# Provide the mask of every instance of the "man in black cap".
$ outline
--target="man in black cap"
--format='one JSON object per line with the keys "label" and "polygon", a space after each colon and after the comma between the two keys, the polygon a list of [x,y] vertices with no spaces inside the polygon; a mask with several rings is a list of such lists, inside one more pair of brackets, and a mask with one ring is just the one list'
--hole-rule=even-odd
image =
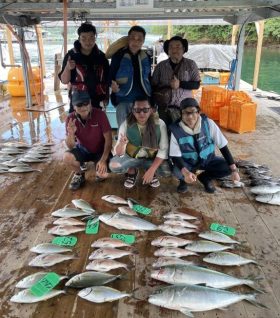
{"label": "man in black cap", "polygon": [[72,190],[78,190],[85,182],[85,173],[81,169],[81,165],[85,162],[91,161],[95,162],[96,174],[96,180],[102,180],[108,177],[108,161],[111,155],[112,139],[111,128],[109,122],[105,113],[100,109],[92,107],[90,97],[87,91],[73,91],[71,96],[74,109],[74,112],[67,117],[66,124],[66,144],[69,149],[65,152],[63,160],[65,164],[71,167],[75,172],[69,187]]}
{"label": "man in black cap", "polygon": [[[181,119],[170,126],[171,136],[169,153],[174,165],[173,173],[179,180],[179,184],[176,191],[184,194],[187,190],[187,183],[193,183],[198,179],[204,186],[206,192],[211,193],[215,193],[215,188],[211,180],[219,178],[232,174],[232,181],[239,181],[240,179],[237,168],[235,164],[232,156],[227,146],[228,142],[214,121],[210,119],[205,115],[200,113],[200,108],[198,102],[193,98],[187,98],[182,101],[180,106],[181,112]],[[224,158],[219,157],[215,155],[215,145],[219,148]],[[205,170],[196,177],[196,170]]]}

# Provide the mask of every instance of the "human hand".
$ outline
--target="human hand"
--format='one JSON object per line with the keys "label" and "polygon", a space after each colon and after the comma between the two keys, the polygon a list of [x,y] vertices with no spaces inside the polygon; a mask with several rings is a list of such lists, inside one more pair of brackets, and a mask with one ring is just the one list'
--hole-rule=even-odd
{"label": "human hand", "polygon": [[196,182],[197,178],[195,174],[189,171],[185,171],[187,170],[183,171],[184,181],[187,183],[192,183]]}
{"label": "human hand", "polygon": [[127,136],[121,133],[120,134],[119,143],[123,145],[127,145],[128,141],[128,140]]}
{"label": "human hand", "polygon": [[69,55],[66,66],[69,71],[70,69],[70,71],[74,69],[76,66],[76,64],[75,60],[72,60],[70,55]]}
{"label": "human hand", "polygon": [[143,182],[141,183],[146,184],[150,184],[154,177],[155,171],[150,168],[144,173],[142,180],[143,178]]}
{"label": "human hand", "polygon": [[68,135],[74,136],[77,129],[76,124],[75,126],[76,120],[77,119],[70,119],[67,126],[67,131]]}
{"label": "human hand", "polygon": [[113,93],[117,93],[120,89],[119,90],[119,86],[116,81],[112,80],[111,88]]}
{"label": "human hand", "polygon": [[231,174],[231,178],[233,182],[239,182],[240,181],[240,177],[238,171],[233,171]]}
{"label": "human hand", "polygon": [[107,162],[103,160],[99,160],[96,164],[96,175],[102,178],[106,178],[108,176],[107,167]]}
{"label": "human hand", "polygon": [[171,88],[177,90],[179,88],[180,84],[180,82],[178,78],[174,75],[174,76],[170,83]]}

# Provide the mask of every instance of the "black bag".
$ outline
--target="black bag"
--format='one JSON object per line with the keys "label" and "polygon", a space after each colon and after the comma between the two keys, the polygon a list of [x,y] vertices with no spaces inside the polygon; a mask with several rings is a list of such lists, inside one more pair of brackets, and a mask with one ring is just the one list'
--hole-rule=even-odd
{"label": "black bag", "polygon": [[158,89],[154,91],[152,95],[153,101],[159,108],[165,108],[170,104],[172,97],[172,89],[169,87],[161,87],[163,88],[158,88]]}

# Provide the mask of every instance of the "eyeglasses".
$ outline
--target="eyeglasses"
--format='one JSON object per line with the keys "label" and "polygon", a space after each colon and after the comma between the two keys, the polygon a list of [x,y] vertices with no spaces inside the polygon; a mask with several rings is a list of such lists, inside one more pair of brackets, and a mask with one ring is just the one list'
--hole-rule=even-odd
{"label": "eyeglasses", "polygon": [[136,113],[140,114],[141,112],[146,113],[148,113],[151,108],[147,108],[149,107],[145,108],[134,108],[131,110],[135,113]]}
{"label": "eyeglasses", "polygon": [[78,107],[88,106],[89,104],[89,100],[88,102],[84,102],[76,104],[75,106]]}
{"label": "eyeglasses", "polygon": [[190,112],[186,111],[182,111],[182,115],[189,116],[194,116],[194,114],[198,113],[198,111],[194,111]]}

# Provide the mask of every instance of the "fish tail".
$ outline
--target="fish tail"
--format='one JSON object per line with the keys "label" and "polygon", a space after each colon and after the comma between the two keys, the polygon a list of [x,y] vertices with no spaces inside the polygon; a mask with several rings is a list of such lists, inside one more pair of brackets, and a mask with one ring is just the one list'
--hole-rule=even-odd
{"label": "fish tail", "polygon": [[255,297],[256,297],[256,294],[248,294],[247,296],[246,294],[244,300],[248,301],[250,303],[255,306],[259,308],[269,309],[268,307],[257,301]]}

